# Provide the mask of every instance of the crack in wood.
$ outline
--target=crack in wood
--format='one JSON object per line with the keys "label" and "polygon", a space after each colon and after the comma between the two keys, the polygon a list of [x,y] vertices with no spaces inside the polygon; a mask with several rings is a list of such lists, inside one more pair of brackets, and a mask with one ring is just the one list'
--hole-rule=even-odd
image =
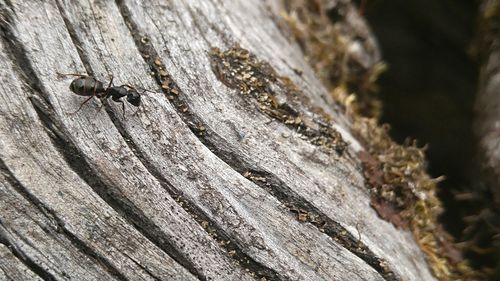
{"label": "crack in wood", "polygon": [[157,276],[153,273],[145,266],[139,261],[138,261],[132,257],[125,253],[123,254],[127,257],[135,264],[150,276],[153,280],[157,281],[161,281],[162,280],[161,278]]}
{"label": "crack in wood", "polygon": [[[94,251],[77,237],[64,227],[64,222],[60,219],[50,210],[46,208],[44,204],[26,190],[22,183],[18,181],[8,168],[2,159],[0,159],[0,169],[11,186],[31,204],[50,220],[56,222],[58,233],[62,233],[73,245],[83,253],[96,261],[96,263],[101,265],[108,273],[120,280],[128,280],[119,270],[113,266],[103,257]],[[17,258],[21,260],[25,265],[38,275],[45,280],[58,280],[49,272],[25,255],[15,245],[15,243],[9,241],[2,231],[0,231],[0,243],[7,240],[9,244],[3,243],[9,247]],[[0,226],[4,227],[0,220]]]}
{"label": "crack in wood", "polygon": [[[287,77],[279,75],[276,71],[268,62],[257,59],[255,55],[235,44],[231,49],[223,51],[213,46],[209,53],[212,69],[215,75],[223,84],[232,89],[236,89],[238,94],[252,102],[263,113],[286,126],[291,130],[299,134],[300,138],[308,141],[330,155],[334,150],[338,155],[342,156],[348,145],[343,139],[341,134],[334,128],[331,116],[319,107],[313,105],[310,101],[293,81]],[[313,118],[306,115],[305,111],[314,113]]]}
{"label": "crack in wood", "polygon": [[173,198],[179,203],[178,205],[194,218],[211,237],[218,242],[217,244],[224,249],[224,253],[234,253],[227,255],[239,262],[242,266],[256,273],[260,278],[264,277],[268,280],[278,280],[277,273],[271,269],[260,264],[247,255],[238,247],[238,243],[229,237],[229,235],[212,220],[195,204],[189,201],[183,196],[181,191],[164,178],[154,165],[150,164],[142,153],[140,148],[134,142],[113,112],[111,110],[109,113],[113,122],[131,150],[149,172],[160,184],[163,189]]}
{"label": "crack in wood", "polygon": [[[211,131],[206,129],[205,124],[195,114],[190,111],[188,106],[183,100],[182,92],[165,69],[155,49],[150,44],[145,44],[144,39],[148,36],[143,36],[135,23],[130,18],[128,9],[124,3],[120,0],[116,0],[124,19],[131,32],[137,47],[144,59],[155,73],[154,77],[157,82],[184,122],[202,143],[215,155],[220,159],[226,163],[233,169],[242,175],[251,170],[251,164],[237,161],[237,155],[227,155],[227,152],[220,151],[211,139],[215,134]],[[385,280],[392,281],[401,280],[394,272],[387,267],[387,263],[384,259],[379,258],[365,245],[346,230],[346,229],[323,213],[306,200],[297,194],[270,173],[254,170],[253,173],[262,175],[271,180],[272,184],[259,182],[258,180],[252,181],[274,196],[279,201],[289,208],[290,212],[293,213],[293,209],[302,210],[307,210],[309,215],[307,221],[313,225],[320,231],[325,233],[340,244],[349,251],[363,260],[381,275]],[[196,213],[201,214],[196,211],[188,210],[191,214]],[[162,175],[152,172],[160,177]],[[139,151],[135,147],[133,151]],[[301,221],[298,217],[297,220]]]}
{"label": "crack in wood", "polygon": [[[372,267],[387,280],[392,281],[400,280],[395,273],[383,265],[386,263],[383,259],[379,258],[363,244],[355,238],[344,228],[339,223],[335,222],[312,205],[285,186],[284,183],[268,185],[256,180],[255,183],[263,188],[275,197],[292,211],[294,207],[297,209],[308,210],[309,214],[318,220],[307,220],[320,231],[325,233],[333,239],[338,242],[348,250],[363,260]],[[243,176],[248,169],[248,164],[240,162],[237,165],[234,160],[237,159],[236,155],[228,156],[220,152],[207,136],[213,133],[207,130],[202,121],[190,112],[186,104],[182,102],[182,93],[170,76],[158,74],[166,70],[159,68],[163,65],[153,59],[158,57],[155,50],[150,46],[146,48],[141,42],[135,26],[125,14],[124,16],[137,44],[146,61],[155,71],[155,80],[161,85],[165,85],[165,79],[170,87],[161,87],[165,92],[183,120],[202,143],[219,158]],[[265,173],[267,178],[271,178],[271,174]],[[275,182],[280,181],[276,178],[272,178]],[[172,91],[175,91],[176,95],[171,95]],[[147,53],[147,58],[143,55]]]}
{"label": "crack in wood", "polygon": [[[234,260],[238,261],[241,266],[255,273],[260,279],[269,280],[279,280],[278,273],[268,267],[258,262],[245,253],[234,239],[231,239],[229,235],[205,214],[199,207],[183,198],[180,191],[167,181],[155,167],[149,164],[136,145],[131,140],[127,144],[150,173],[160,182],[162,187],[174,198],[181,203],[180,206],[187,212],[217,241],[219,246],[224,249],[225,253]],[[143,58],[155,72],[155,81],[159,84],[169,100],[179,112],[182,119],[188,126],[195,135],[200,136],[204,135],[205,130],[204,126],[198,125],[202,122],[191,122],[192,120],[185,115],[191,115],[187,105],[178,98],[181,92],[175,83],[168,74],[163,67],[163,63],[159,59],[156,51],[152,46],[145,44],[147,36],[142,35],[137,26],[130,18],[128,9],[122,1],[116,1],[122,15]],[[131,139],[125,130],[118,121],[115,116],[112,121],[125,139]]]}
{"label": "crack in wood", "polygon": [[[54,145],[64,158],[73,171],[79,175],[102,199],[143,235],[198,278],[204,280],[191,263],[167,241],[160,239],[158,233],[162,232],[155,225],[130,202],[118,194],[110,192],[110,188],[101,180],[97,174],[93,173],[91,168],[75,145],[69,141],[69,137],[64,131],[62,124],[52,115],[53,109],[45,90],[32,67],[31,62],[28,58],[24,46],[19,42],[10,26],[12,21],[10,14],[1,6],[0,15],[7,24],[0,26],[0,36],[7,44],[8,54],[19,67],[17,70],[25,83],[30,86],[32,92],[42,97],[43,100],[31,99],[30,100],[41,122],[48,132]],[[128,280],[122,273],[63,227],[63,223],[53,214],[52,215],[61,226],[64,233],[73,244],[84,253],[98,261],[111,274],[122,280]],[[83,61],[89,73],[92,73],[88,61]],[[24,196],[32,202],[36,202],[36,198]],[[43,203],[39,202],[33,205],[40,207]],[[82,60],[87,56],[80,56]],[[28,194],[20,192],[23,196]]]}
{"label": "crack in wood", "polygon": [[[13,255],[32,272],[44,280],[49,281],[56,280],[56,278],[49,272],[35,262],[26,255],[16,246],[14,242],[11,241],[6,233],[6,228],[0,219],[0,244],[6,245],[5,246],[10,249]],[[4,169],[0,167],[0,171]]]}
{"label": "crack in wood", "polygon": [[[276,198],[293,213],[297,220],[304,223],[309,223],[316,227],[321,232],[326,234],[345,248],[360,258],[372,267],[383,276],[385,280],[395,281],[400,280],[393,271],[383,266],[386,262],[382,259],[378,257],[365,245],[361,241],[359,237],[355,237],[337,222],[333,220],[299,195],[294,192],[284,183],[270,173],[261,171],[244,170],[246,165],[234,164],[228,163],[234,168],[239,167],[239,171],[244,176],[271,194]],[[235,159],[230,157],[227,160]]]}
{"label": "crack in wood", "polygon": [[[58,130],[58,133],[50,134],[54,145],[59,151],[73,171],[79,175],[106,203],[118,213],[132,226],[147,239],[157,246],[171,257],[178,263],[200,279],[204,279],[189,260],[167,240],[161,238],[161,230],[131,202],[120,194],[116,192],[101,179],[97,173],[94,173],[91,167],[74,144],[68,141],[70,136],[64,135],[62,139],[60,134],[61,130]],[[53,125],[59,122],[52,118],[39,108],[37,104],[33,103],[36,111],[43,125],[50,130]]]}

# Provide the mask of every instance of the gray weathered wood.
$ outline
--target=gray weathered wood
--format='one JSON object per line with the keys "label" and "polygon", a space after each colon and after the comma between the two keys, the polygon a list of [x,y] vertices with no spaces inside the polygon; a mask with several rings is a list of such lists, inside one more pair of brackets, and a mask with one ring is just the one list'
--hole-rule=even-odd
{"label": "gray weathered wood", "polygon": [[43,280],[33,272],[26,266],[17,258],[12,254],[11,250],[4,245],[0,245],[0,258],[3,262],[0,265],[0,280]]}
{"label": "gray weathered wood", "polygon": [[[18,83],[19,79],[14,76],[13,67],[8,65],[9,59],[2,55],[2,61],[7,62],[1,70],[1,79],[11,83],[3,83],[2,96],[5,102],[1,105],[1,112],[8,115],[0,119],[2,127],[1,136],[2,141],[1,150],[2,162],[11,175],[13,184],[18,185],[17,191],[27,199],[11,198],[16,192],[11,188],[2,189],[2,206],[10,212],[2,212],[2,224],[5,229],[4,233],[22,235],[11,238],[14,248],[22,247],[21,237],[25,236],[33,242],[27,244],[25,248],[18,250],[30,260],[45,263],[40,265],[51,276],[60,277],[66,274],[73,274],[80,279],[94,279],[91,274],[91,266],[87,266],[77,259],[78,255],[85,255],[82,259],[88,259],[88,254],[96,258],[91,265],[102,265],[104,269],[97,270],[97,276],[106,277],[104,270],[113,275],[117,273],[131,278],[150,279],[149,275],[156,276],[190,276],[187,272],[136,230],[100,198],[92,190],[68,165],[65,160],[52,144],[51,139],[38,119],[24,87]],[[24,214],[31,220],[36,216],[45,216],[44,223],[37,223],[46,227],[45,232],[50,231],[52,235],[34,235],[37,230],[36,224],[30,227],[28,222],[16,226],[18,214]],[[51,241],[62,235],[69,247],[71,244],[80,249],[68,249],[67,257],[58,262],[59,258],[64,257],[65,250],[56,248]],[[35,214],[31,215],[26,211],[16,212],[15,208],[22,208],[22,204],[27,204]],[[79,266],[84,268],[78,273]],[[76,260],[64,261],[71,258]]]}
{"label": "gray weathered wood", "polygon": [[[4,33],[0,58],[3,64],[0,74],[1,80],[0,157],[7,184],[2,185],[0,203],[12,210],[19,207],[26,211],[1,213],[2,239],[37,267],[35,273],[60,279],[92,279],[96,278],[183,280],[197,279],[238,280],[259,278],[290,280],[433,280],[423,255],[409,233],[381,220],[369,205],[369,196],[355,152],[363,148],[350,133],[349,123],[328,99],[328,95],[302,57],[297,47],[290,43],[277,27],[267,6],[259,1],[148,1],[120,1],[14,1],[1,4]],[[351,144],[343,155],[325,153],[282,123],[274,121],[218,80],[212,71],[208,54],[211,47],[229,48],[236,42],[272,65],[280,75],[289,77],[312,102],[335,120],[334,125]],[[128,83],[158,92],[143,94],[143,104],[135,116],[129,104],[123,118],[120,105],[110,101],[99,111],[100,102],[94,99],[77,114],[67,114],[77,109],[83,99],[68,92],[69,79],[58,77],[55,72],[74,73],[91,72],[104,82],[112,72],[116,84]],[[138,48],[142,40],[157,53],[147,54],[163,65],[180,90],[179,97],[170,102],[150,74],[150,64],[144,60]],[[329,223],[324,229],[298,219],[289,208],[298,202]],[[297,109],[314,118],[307,106],[298,104]],[[299,76],[294,69],[303,70]]]}

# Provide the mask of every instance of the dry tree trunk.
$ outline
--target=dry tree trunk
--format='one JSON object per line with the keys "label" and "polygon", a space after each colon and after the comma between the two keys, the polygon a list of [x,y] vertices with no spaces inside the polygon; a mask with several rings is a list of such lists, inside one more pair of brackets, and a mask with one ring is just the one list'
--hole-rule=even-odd
{"label": "dry tree trunk", "polygon": [[[148,1],[128,0],[62,1],[1,0],[1,27],[0,178],[0,279],[27,280],[141,280],[436,280],[412,233],[380,218],[371,206],[371,194],[365,183],[363,166],[358,153],[367,149],[353,131],[353,125],[344,107],[338,104],[315,76],[296,43],[292,42],[277,22],[282,8],[276,1]],[[105,82],[112,73],[116,84],[130,84],[157,92],[142,95],[142,104],[136,115],[128,103],[123,118],[120,104],[107,100],[100,112],[101,101],[93,98],[78,114],[70,115],[84,99],[71,93],[68,88],[70,81],[57,76],[56,72],[90,74]],[[347,10],[340,21],[361,21],[351,4],[341,1]],[[367,54],[358,58],[370,64],[377,60]],[[353,51],[362,55],[369,51],[353,46]]]}

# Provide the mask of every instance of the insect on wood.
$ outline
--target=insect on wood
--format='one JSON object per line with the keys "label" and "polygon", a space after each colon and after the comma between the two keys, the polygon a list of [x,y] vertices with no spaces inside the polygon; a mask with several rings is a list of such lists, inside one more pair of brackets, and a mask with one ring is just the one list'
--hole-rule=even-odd
{"label": "insect on wood", "polygon": [[[125,116],[125,104],[122,98],[126,97],[127,102],[136,107],[140,106],[141,102],[141,96],[145,91],[153,92],[145,89],[144,88],[142,93],[139,93],[136,88],[128,84],[124,84],[119,86],[113,86],[113,75],[107,87],[105,88],[103,83],[95,78],[95,77],[83,74],[65,73],[58,73],[59,76],[77,76],[71,83],[69,89],[74,93],[81,96],[88,96],[88,98],[82,102],[76,111],[68,114],[75,114],[81,110],[84,105],[94,97],[101,99],[111,98],[115,102],[122,104],[123,115]],[[102,106],[98,109],[100,110]]]}

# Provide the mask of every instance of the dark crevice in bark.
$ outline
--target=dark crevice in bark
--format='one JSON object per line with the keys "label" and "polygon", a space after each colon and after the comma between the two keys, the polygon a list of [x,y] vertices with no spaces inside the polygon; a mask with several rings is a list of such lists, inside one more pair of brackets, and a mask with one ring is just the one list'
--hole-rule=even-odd
{"label": "dark crevice in bark", "polygon": [[[152,166],[147,159],[142,153],[140,148],[132,141],[127,141],[127,143],[148,170],[161,184],[164,189],[175,199],[182,202],[180,205],[183,209],[194,217],[198,223],[204,222],[208,222],[208,227],[204,227],[212,230],[207,232],[213,237],[217,237],[216,241],[232,241],[229,243],[217,243],[223,248],[226,253],[235,253],[227,256],[238,261],[240,266],[253,272],[261,278],[264,277],[268,280],[279,280],[278,275],[275,271],[256,261],[245,253],[242,249],[242,246],[221,228],[203,211],[195,204],[186,200],[182,195],[182,192],[166,180],[153,164]],[[137,26],[130,17],[128,8],[121,0],[116,0],[117,4],[138,48],[144,59],[157,74],[155,77],[160,86],[164,82],[158,74],[157,64],[154,59],[158,57],[156,50],[152,47],[141,43],[142,38],[145,38],[139,30]],[[125,140],[131,140],[131,138],[115,116],[113,121]],[[169,101],[178,109],[185,108],[185,104],[177,102],[169,97]],[[197,126],[191,123],[181,115],[184,121],[190,129]],[[169,85],[173,90],[181,92],[171,79]],[[172,93],[166,91],[167,96]],[[195,135],[198,132],[194,131]]]}
{"label": "dark crevice in bark", "polygon": [[[59,140],[59,147],[61,151],[66,151],[67,142],[63,139],[59,139],[61,132],[60,130],[51,130],[55,127],[62,128],[55,123],[53,118],[48,118],[53,112],[48,98],[41,82],[36,75],[27,54],[28,53],[20,41],[18,41],[11,27],[13,20],[10,14],[13,11],[8,11],[2,6],[0,10],[0,15],[6,24],[0,26],[1,36],[5,44],[8,57],[14,62],[17,67],[15,70],[19,72],[21,79],[35,92],[32,94],[40,93],[46,107],[42,108],[38,108],[39,102],[32,102],[36,110],[42,121],[49,131],[53,133],[48,135],[55,137]],[[104,259],[96,253],[84,243],[63,227],[62,228],[63,232],[74,245],[84,253],[99,261],[108,272],[113,275],[122,280],[126,280],[125,276],[121,275],[121,273]],[[50,211],[34,196],[29,193],[15,178],[10,172],[4,162],[0,158],[0,169],[5,170],[12,184],[20,194],[21,194],[30,202],[44,213],[48,213],[52,215],[61,226],[65,225],[62,221]],[[34,271],[40,270],[41,267],[32,262],[28,266],[33,267]],[[81,162],[78,155],[76,161],[79,166]],[[81,165],[75,170],[81,169]],[[50,278],[46,280],[54,280]],[[45,112],[49,110],[52,112]]]}
{"label": "dark crevice in bark", "polygon": [[[223,248],[225,253],[235,253],[228,256],[237,261],[244,268],[249,270],[261,278],[264,277],[268,280],[279,280],[278,274],[273,270],[259,263],[246,254],[242,249],[243,247],[221,228],[203,211],[194,203],[189,201],[183,195],[182,191],[172,185],[169,181],[165,179],[155,166],[150,163],[146,156],[143,155],[140,148],[133,142],[131,137],[123,127],[118,119],[113,112],[109,112],[112,117],[114,123],[130,148],[134,152],[136,156],[146,168],[150,174],[156,178],[164,190],[166,190],[172,198],[181,203],[179,205],[197,221],[209,234],[213,238],[217,241],[219,246]],[[190,128],[196,128],[192,123]],[[199,131],[192,130],[193,134]],[[209,223],[203,227],[204,222]]]}
{"label": "dark crevice in bark", "polygon": [[[208,130],[200,132],[197,126],[193,126],[192,130],[206,147],[220,159],[229,165],[230,167],[262,188],[272,195],[285,206],[289,209],[292,214],[301,222],[308,222],[340,244],[349,251],[364,261],[378,272],[385,280],[392,281],[396,281],[400,279],[394,272],[383,266],[386,262],[374,253],[356,237],[354,236],[342,226],[294,191],[272,173],[258,169],[252,163],[241,158],[241,155],[237,155],[231,152],[220,150],[215,144],[223,143],[223,138]],[[193,116],[191,116],[187,124],[201,124],[201,120]]]}
{"label": "dark crevice in bark", "polygon": [[[141,148],[136,145],[126,130],[121,124],[117,117],[110,110],[110,114],[115,125],[131,150],[146,168],[150,174],[154,176],[158,181],[163,189],[167,191],[169,195],[177,201],[181,207],[195,219],[205,230],[209,229],[208,234],[217,241],[219,246],[223,248],[225,253],[235,252],[230,257],[239,261],[240,265],[249,270],[256,273],[260,277],[266,277],[267,280],[277,280],[277,273],[254,260],[249,256],[245,254],[238,242],[232,239],[224,230],[217,226],[217,223],[210,219],[208,215],[195,204],[184,197],[182,191],[172,185],[169,181],[165,179],[155,166],[151,164],[147,157],[142,154]],[[208,222],[207,227],[202,226],[202,222]],[[232,241],[229,243],[226,241]]]}
{"label": "dark crevice in bark", "polygon": [[385,262],[374,253],[356,237],[353,235],[342,226],[294,191],[277,177],[273,174],[267,171],[260,170],[240,156],[228,151],[222,151],[213,144],[222,143],[223,138],[207,131],[205,137],[200,139],[213,153],[239,173],[247,178],[268,192],[289,209],[290,213],[294,215],[301,223],[310,223],[320,231],[326,234],[345,248],[368,264],[384,277],[385,280],[392,281],[399,280],[399,277],[393,272],[382,266]]}
{"label": "dark crevice in bark", "polygon": [[140,268],[149,276],[154,280],[157,281],[161,281],[162,279],[162,278],[157,276],[153,273],[145,266],[140,262],[136,261],[137,260],[132,257],[131,257],[125,253],[123,254],[126,256]]}
{"label": "dark crevice in bark", "polygon": [[57,280],[51,273],[47,271],[26,255],[17,247],[16,248],[15,242],[9,240],[9,239],[5,233],[6,229],[1,220],[0,221],[0,243],[6,246],[19,261],[23,264],[31,271],[42,279],[48,281]]}
{"label": "dark crevice in bark", "polygon": [[[80,251],[96,261],[96,264],[100,264],[108,273],[120,280],[128,280],[125,276],[121,274],[119,270],[111,265],[108,261],[94,251],[83,242],[64,227],[65,223],[55,215],[53,211],[45,207],[44,203],[39,200],[24,187],[14,176],[2,159],[0,159],[0,171],[2,171],[8,183],[33,206],[51,220],[57,222],[58,231],[65,235],[68,240]],[[52,274],[32,260],[20,250],[16,247],[15,243],[10,242],[7,237],[3,237],[3,234],[0,230],[0,243],[7,241],[7,245],[12,251],[16,257],[22,261],[27,267],[45,280],[57,280]]]}
{"label": "dark crevice in bark", "polygon": [[159,57],[153,47],[141,43],[141,33],[138,29],[137,25],[130,19],[127,7],[119,0],[117,0],[120,9],[139,49],[145,60],[155,72],[155,78],[159,85],[165,85],[165,81],[168,81],[168,89],[162,88],[170,101],[184,122],[205,146],[215,155],[230,166],[236,171],[243,175],[249,171],[259,175],[263,176],[268,180],[264,184],[258,181],[252,181],[260,186],[277,198],[280,202],[289,207],[292,213],[296,210],[306,210],[310,217],[316,218],[309,222],[323,232],[342,245],[348,250],[363,260],[378,272],[385,280],[392,281],[400,280],[393,271],[387,269],[385,261],[377,256],[365,245],[338,223],[334,221],[292,190],[284,183],[271,173],[263,171],[257,171],[250,162],[240,161],[240,156],[227,152],[219,150],[216,144],[224,142],[224,139],[212,132],[207,130],[201,119],[194,114],[192,112],[183,100],[181,91],[169,76],[161,76],[158,74],[160,70],[158,65],[153,61]]}
{"label": "dark crevice in bark", "polygon": [[[2,7],[0,15],[8,25],[0,25],[1,36],[4,41],[8,50],[8,55],[19,67],[20,75],[24,82],[29,85],[35,97],[42,96],[43,102],[34,97],[30,99],[42,123],[46,128],[54,145],[65,159],[69,166],[109,205],[150,241],[164,251],[193,274],[200,277],[193,265],[183,257],[182,253],[172,247],[169,242],[161,238],[161,230],[156,226],[134,205],[119,194],[112,192],[113,188],[102,181],[97,173],[95,173],[83,155],[71,141],[69,136],[64,130],[64,126],[53,114],[54,110],[49,101],[48,94],[37,77],[23,45],[16,38],[9,25],[13,22],[8,12]],[[122,280],[128,280],[118,269],[113,267],[110,263],[63,227],[63,231],[68,237],[72,243],[84,253],[98,260],[104,267],[111,274]],[[63,222],[54,215],[55,219],[63,226]],[[31,196],[29,201],[36,202],[36,198]],[[88,66],[88,62],[82,62]],[[87,57],[81,56],[82,60]],[[87,71],[91,71],[90,67]]]}
{"label": "dark crevice in bark", "polygon": [[[39,265],[29,257],[25,254],[16,246],[14,242],[9,239],[7,233],[5,233],[7,230],[2,221],[0,219],[0,243],[6,246],[19,261],[23,264],[31,271],[42,279],[47,281],[56,280],[56,278],[49,272]],[[0,170],[4,169],[0,167]]]}
{"label": "dark crevice in bark", "polygon": [[[186,259],[181,252],[174,247],[170,242],[162,238],[164,235],[160,228],[153,223],[145,214],[131,202],[121,194],[117,192],[115,188],[109,185],[99,178],[99,174],[94,171],[85,158],[75,145],[67,140],[70,139],[68,135],[61,135],[61,130],[51,131],[54,134],[49,134],[54,145],[65,159],[69,166],[112,208],[118,213],[133,227],[147,239],[157,246],[174,259],[178,263],[184,267],[194,275],[198,277],[200,276],[193,264]],[[58,121],[41,108],[38,103],[33,103],[35,109],[40,119],[49,131]],[[55,126],[60,129],[63,125]]]}

